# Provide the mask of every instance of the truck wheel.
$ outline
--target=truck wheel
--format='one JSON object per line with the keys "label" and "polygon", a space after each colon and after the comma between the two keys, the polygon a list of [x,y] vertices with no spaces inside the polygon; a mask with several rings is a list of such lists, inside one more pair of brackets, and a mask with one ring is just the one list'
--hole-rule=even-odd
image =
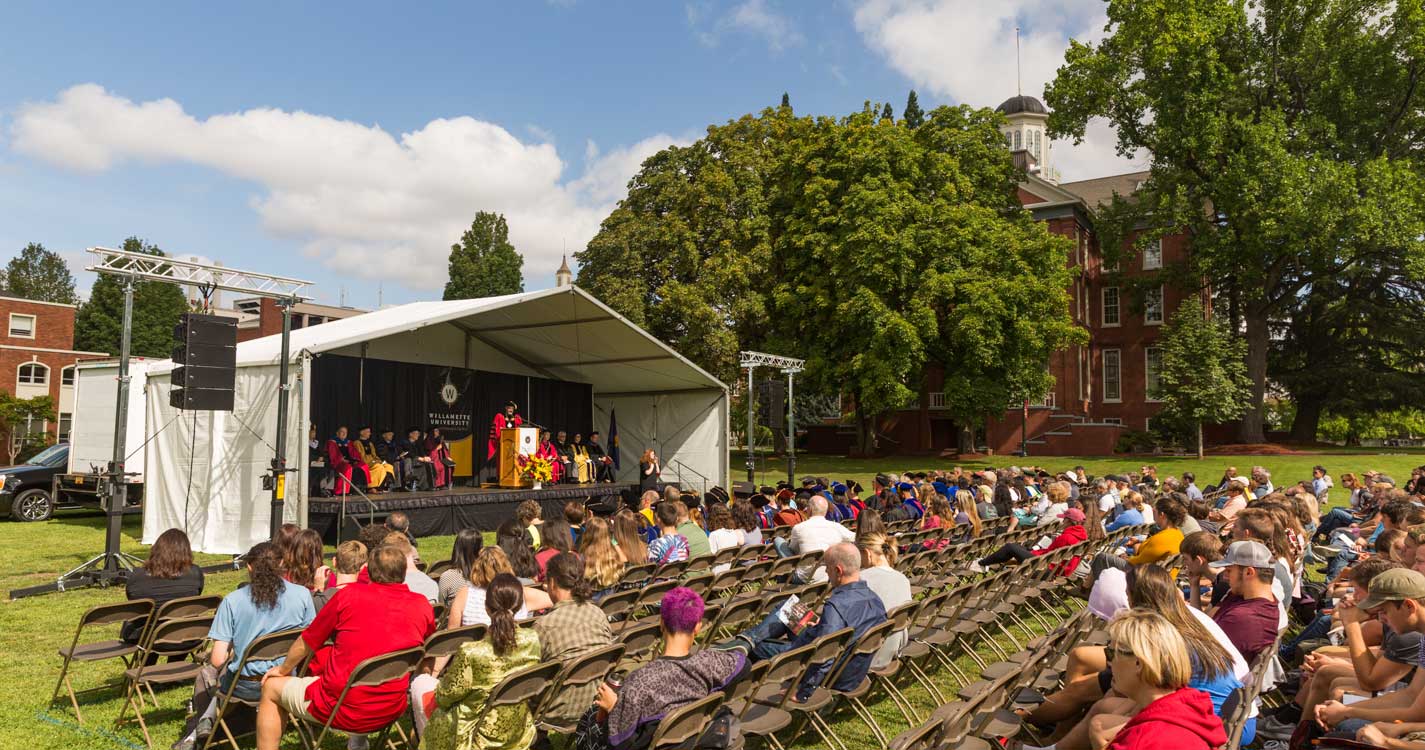
{"label": "truck wheel", "polygon": [[14,501],[12,515],[19,520],[29,522],[48,520],[53,515],[54,504],[48,492],[42,489],[30,489],[19,494]]}

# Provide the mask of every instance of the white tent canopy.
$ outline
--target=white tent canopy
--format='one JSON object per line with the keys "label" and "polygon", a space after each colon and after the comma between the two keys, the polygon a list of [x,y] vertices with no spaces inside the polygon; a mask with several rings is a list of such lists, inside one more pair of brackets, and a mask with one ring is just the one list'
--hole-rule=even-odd
{"label": "white tent canopy", "polygon": [[[639,453],[650,446],[663,458],[663,479],[694,485],[722,484],[728,478],[728,395],[722,383],[585,292],[573,286],[483,299],[411,303],[291,332],[292,396],[288,424],[288,466],[300,468],[290,481],[284,520],[306,523],[306,425],[310,424],[311,359],[325,353],[508,373],[592,384],[595,426],[607,432],[610,413],[617,413],[621,460],[620,481],[636,480]],[[146,432],[152,436],[147,452],[144,542],[151,543],[165,528],[185,528],[197,550],[235,554],[268,537],[271,499],[260,483],[273,453],[280,338],[276,335],[238,344],[238,371],[234,412],[181,412],[168,405],[172,362],[155,363],[148,374]]]}

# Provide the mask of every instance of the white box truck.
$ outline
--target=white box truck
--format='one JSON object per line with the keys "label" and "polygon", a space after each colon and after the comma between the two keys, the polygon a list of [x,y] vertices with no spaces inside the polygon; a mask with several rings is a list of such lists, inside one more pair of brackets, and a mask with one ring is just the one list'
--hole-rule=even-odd
{"label": "white box truck", "polygon": [[[74,503],[98,502],[103,484],[102,474],[113,457],[114,438],[118,385],[118,359],[107,359],[79,363],[77,367],[67,473],[56,476],[54,480],[54,496]],[[146,449],[146,382],[148,369],[156,360],[131,356],[125,441],[127,484],[127,503],[130,510],[138,510],[142,504]]]}

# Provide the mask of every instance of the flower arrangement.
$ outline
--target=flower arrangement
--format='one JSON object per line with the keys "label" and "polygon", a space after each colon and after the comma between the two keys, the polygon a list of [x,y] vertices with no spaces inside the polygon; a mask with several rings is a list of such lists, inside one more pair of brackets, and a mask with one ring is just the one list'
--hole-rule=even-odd
{"label": "flower arrangement", "polygon": [[517,459],[516,465],[522,478],[537,483],[552,481],[552,463],[549,459],[532,455],[520,455]]}

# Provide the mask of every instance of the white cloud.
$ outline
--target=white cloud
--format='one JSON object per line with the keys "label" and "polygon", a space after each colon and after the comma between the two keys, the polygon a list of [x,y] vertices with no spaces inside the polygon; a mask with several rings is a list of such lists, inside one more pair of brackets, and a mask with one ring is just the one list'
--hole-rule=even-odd
{"label": "white cloud", "polygon": [[[723,34],[729,32],[736,32],[761,37],[771,52],[780,52],[789,47],[798,46],[805,42],[805,38],[789,18],[766,0],[743,0],[713,22],[710,29],[695,29],[694,33],[699,42],[708,47],[717,46]],[[685,6],[685,15],[690,26],[697,27],[710,15],[708,6],[690,3]]]}
{"label": "white cloud", "polygon": [[[996,106],[1016,92],[1015,26],[1020,26],[1022,92],[1042,98],[1044,88],[1062,64],[1069,39],[1094,42],[1102,38],[1106,19],[1102,0],[1003,0],[991,4],[977,0],[863,0],[854,12],[854,24],[869,46],[920,88],[974,106]],[[1145,168],[1145,159],[1125,159],[1115,154],[1115,137],[1106,122],[1094,121],[1088,127],[1084,143],[1075,146],[1069,141],[1054,142],[1053,161],[1065,180],[1083,179]]]}
{"label": "white cloud", "polygon": [[261,108],[197,119],[171,98],[139,103],[111,94],[98,85],[84,84],[65,90],[53,101],[25,104],[16,112],[11,130],[14,151],[77,171],[105,171],[129,162],[195,164],[256,183],[264,191],[250,201],[267,232],[300,241],[305,252],[345,274],[398,281],[416,290],[434,290],[444,284],[448,249],[479,210],[503,212],[509,220],[512,241],[526,257],[526,275],[537,289],[552,273],[564,248],[580,248],[593,236],[643,159],[670,144],[690,142],[661,133],[602,155],[590,141],[582,174],[571,175],[552,143],[525,143],[500,126],[465,116],[432,120],[416,131],[394,135],[378,127],[318,115]]}

